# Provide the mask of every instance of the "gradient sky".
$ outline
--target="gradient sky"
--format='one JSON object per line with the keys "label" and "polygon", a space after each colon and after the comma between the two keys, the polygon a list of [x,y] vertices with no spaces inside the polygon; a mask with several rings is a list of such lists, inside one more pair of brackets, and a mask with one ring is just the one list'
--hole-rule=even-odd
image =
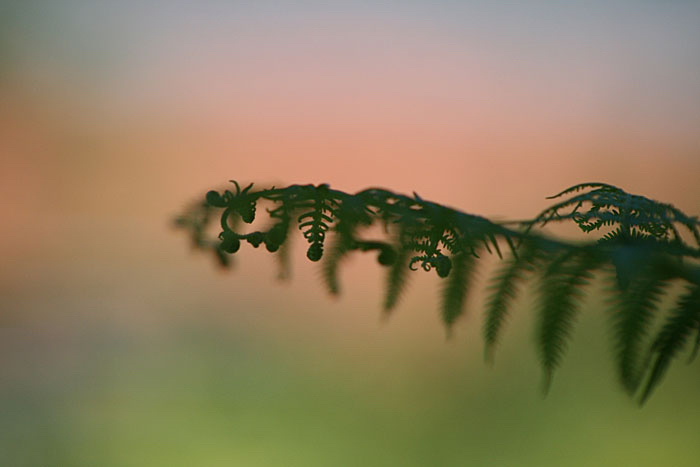
{"label": "gradient sky", "polygon": [[[528,218],[544,207],[544,197],[582,181],[603,181],[698,212],[700,161],[700,3],[694,2],[425,2],[120,2],[50,1],[3,3],[0,56],[0,183],[5,221],[0,229],[5,257],[19,268],[31,268],[29,258],[58,266],[91,244],[97,252],[102,238],[116,227],[133,230],[134,240],[111,239],[123,259],[139,245],[166,258],[170,251],[149,248],[138,232],[167,236],[164,223],[191,198],[232,178],[263,183],[328,183],[351,192],[374,185],[423,196],[470,212],[500,218]],[[33,225],[38,217],[51,227],[51,236]],[[19,280],[9,267],[4,274]]]}
{"label": "gradient sky", "polygon": [[[110,232],[116,224],[163,235],[164,222],[193,197],[232,178],[268,183],[329,183],[348,192],[378,185],[442,202],[473,213],[502,218],[532,217],[543,205],[544,197],[582,181],[603,181],[698,212],[700,161],[700,4],[696,2],[427,2],[3,2],[0,56],[0,145],[0,187],[3,197],[5,254],[23,268],[28,257],[41,258],[35,245],[46,245],[56,264],[99,239],[93,229]],[[52,236],[32,225],[38,217],[51,226]]]}
{"label": "gradient sky", "polygon": [[[212,168],[197,183],[235,178],[330,182],[352,190],[379,183],[458,202],[465,195],[480,196],[497,180],[519,192],[535,180],[543,191],[533,190],[538,198],[572,182],[594,178],[677,199],[680,190],[667,191],[673,179],[697,168],[699,146],[696,128],[700,115],[700,5],[692,2],[486,2],[167,2],[9,2],[4,15],[4,83],[13,111],[6,118],[28,126],[44,124],[60,133],[92,134],[96,140],[145,137],[162,152],[183,150],[169,155],[169,170],[183,179],[192,179],[192,156]],[[80,164],[80,157],[101,158],[108,164],[117,163],[114,155],[80,155],[70,146],[63,162]],[[683,170],[661,169],[655,182],[643,176],[662,159]],[[17,105],[38,113],[22,121]],[[516,206],[478,206],[480,210],[498,207],[507,216]],[[540,178],[544,169],[559,175],[550,182]],[[147,158],[161,160],[165,155],[150,153]],[[475,189],[454,188],[459,181]]]}

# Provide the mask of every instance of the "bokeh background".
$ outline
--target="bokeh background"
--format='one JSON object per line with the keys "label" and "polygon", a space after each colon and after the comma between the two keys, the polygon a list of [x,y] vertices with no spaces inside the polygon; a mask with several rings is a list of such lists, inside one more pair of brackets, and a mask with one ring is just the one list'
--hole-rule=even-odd
{"label": "bokeh background", "polygon": [[493,367],[483,363],[479,296],[448,341],[438,315],[439,278],[417,272],[396,313],[386,323],[380,320],[383,274],[373,258],[354,257],[343,271],[343,296],[335,301],[324,292],[316,267],[295,249],[292,280],[278,283],[272,256],[244,247],[232,272],[218,270],[211,258],[191,251],[185,235],[170,228],[172,218],[192,200],[232,179],[265,183],[326,183],[349,192],[378,185],[498,219],[531,217],[547,204],[544,197],[582,181],[602,181],[673,204],[693,214],[700,212],[700,2],[603,1],[571,2],[344,1],[229,1],[7,1],[0,4],[0,464],[16,466],[83,466],[574,465],[698,465],[700,420],[698,363],[677,362],[643,410],[621,392],[615,378],[604,306],[595,298],[588,303],[549,396],[543,399],[532,337],[531,300],[522,299],[506,330]]}

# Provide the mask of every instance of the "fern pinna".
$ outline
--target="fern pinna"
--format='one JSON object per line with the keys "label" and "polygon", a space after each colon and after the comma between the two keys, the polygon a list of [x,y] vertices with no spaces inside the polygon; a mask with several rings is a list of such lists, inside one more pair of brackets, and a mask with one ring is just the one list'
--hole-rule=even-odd
{"label": "fern pinna", "polygon": [[[487,358],[493,358],[495,346],[521,288],[531,282],[537,295],[536,344],[544,372],[546,389],[564,354],[591,281],[597,273],[608,279],[607,291],[618,376],[625,390],[631,395],[641,394],[639,400],[642,404],[658,384],[671,361],[691,338],[697,352],[700,340],[700,221],[670,206],[604,183],[586,183],[570,187],[549,199],[570,196],[544,210],[530,221],[496,222],[422,199],[419,195],[407,196],[376,187],[351,194],[322,185],[301,185],[253,190],[252,183],[243,189],[233,180],[234,190],[210,191],[175,221],[178,226],[188,230],[195,248],[210,251],[224,268],[231,265],[230,255],[238,251],[243,241],[257,248],[263,243],[268,251],[278,255],[284,269],[293,226],[300,230],[308,244],[307,257],[312,261],[322,260],[323,280],[332,295],[340,292],[338,269],[345,257],[354,252],[376,251],[379,264],[387,268],[386,290],[383,307],[386,314],[396,306],[412,270],[435,271],[442,281],[441,317],[448,330],[461,315],[480,255],[494,253],[503,260],[488,282],[483,329]],[[593,242],[572,242],[546,235],[539,229],[554,222],[574,222],[585,234],[599,233]],[[243,234],[237,231],[240,222],[253,223],[260,203],[271,205],[265,210],[273,223],[265,229]],[[668,310],[661,309],[663,300],[674,283],[684,284],[685,291]],[[362,230],[376,223],[383,225],[387,239],[364,239]],[[206,238],[207,227],[218,216],[221,228],[218,237]],[[661,322],[656,335],[650,336],[653,322]],[[326,246],[328,232],[332,238],[330,247]]]}

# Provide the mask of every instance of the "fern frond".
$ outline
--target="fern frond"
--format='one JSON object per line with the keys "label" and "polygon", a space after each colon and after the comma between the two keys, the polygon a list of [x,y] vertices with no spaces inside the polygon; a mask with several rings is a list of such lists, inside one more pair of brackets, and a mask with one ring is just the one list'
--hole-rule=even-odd
{"label": "fern frond", "polygon": [[601,258],[588,249],[578,249],[562,252],[552,260],[543,273],[539,290],[539,309],[537,329],[537,341],[540,357],[544,371],[544,385],[545,393],[549,389],[553,372],[559,364],[570,338],[576,316],[580,308],[585,286],[589,284],[594,272],[601,264]]}
{"label": "fern frond", "polygon": [[668,279],[657,274],[652,269],[642,273],[624,290],[619,290],[614,299],[614,306],[612,312],[612,324],[619,378],[624,389],[631,395],[635,392],[638,387],[643,369],[639,359],[642,352],[643,341],[647,335],[652,323],[659,304],[669,283]]}
{"label": "fern frond", "polygon": [[410,270],[408,266],[412,250],[407,243],[402,242],[399,235],[395,243],[396,258],[394,262],[389,268],[387,274],[385,294],[383,309],[386,315],[395,307],[402,292],[406,287],[409,278],[408,274]]}
{"label": "fern frond", "polygon": [[[616,272],[612,320],[617,368],[624,387],[632,395],[639,386],[645,370],[654,364],[642,398],[646,399],[683,343],[695,331],[696,349],[700,346],[700,329],[688,304],[697,298],[683,298],[656,338],[646,361],[639,360],[651,323],[667,286],[673,281],[683,281],[691,287],[700,288],[700,221],[669,205],[602,183],[585,183],[572,186],[549,199],[569,196],[544,210],[532,220],[496,222],[423,199],[419,195],[408,196],[375,187],[352,194],[332,189],[327,185],[292,185],[282,188],[256,189],[233,182],[235,188],[209,192],[177,219],[176,225],[188,232],[193,247],[213,253],[219,265],[231,265],[231,256],[245,243],[274,252],[281,262],[282,275],[287,272],[291,231],[301,230],[308,244],[307,257],[316,262],[324,255],[323,278],[331,294],[339,293],[338,269],[349,251],[378,251],[378,263],[389,267],[383,307],[386,314],[395,307],[412,269],[434,270],[444,279],[441,304],[442,318],[448,330],[463,313],[465,300],[481,250],[501,256],[500,242],[506,242],[511,251],[489,281],[483,328],[486,358],[491,360],[497,340],[521,287],[533,273],[540,277],[537,330],[537,344],[547,384],[564,354],[585,288],[596,270],[610,263]],[[603,232],[596,241],[580,244],[547,236],[534,230],[551,222],[573,222],[585,233]],[[267,230],[238,233],[237,222],[254,223],[261,200],[274,206],[266,211],[274,222]],[[396,235],[391,244],[381,240],[361,239],[360,228],[380,221],[386,232]],[[221,229],[218,238],[207,235],[218,211]],[[327,232],[335,233],[333,246],[323,255]],[[684,229],[692,234],[688,241],[678,232]]]}
{"label": "fern frond", "polygon": [[[695,253],[695,257],[700,257],[700,223],[697,218],[689,216],[673,206],[638,195],[630,194],[615,186],[599,183],[587,183],[573,186],[550,198],[554,198],[587,189],[592,190],[574,196],[547,208],[534,219],[525,223],[528,229],[538,223],[543,226],[553,221],[573,220],[583,232],[588,233],[606,226],[617,226],[617,230],[613,236],[628,236],[635,235],[653,238],[664,241],[669,240],[686,246]],[[687,245],[678,232],[676,225],[682,225],[691,233],[695,241],[695,245]],[[584,205],[590,206],[586,212],[581,211]]]}
{"label": "fern frond", "polygon": [[493,275],[487,288],[489,292],[486,303],[483,331],[485,343],[485,356],[487,360],[492,360],[495,346],[502,327],[508,315],[510,307],[517,297],[519,284],[525,280],[528,273],[532,270],[538,254],[537,247],[534,242],[528,242],[521,246],[518,256],[511,252],[510,257],[501,265]]}
{"label": "fern frond", "polygon": [[352,236],[347,233],[338,233],[334,236],[332,245],[325,255],[322,265],[322,275],[327,288],[331,295],[338,295],[340,292],[340,287],[338,279],[338,268],[341,262],[354,248]]}
{"label": "fern frond", "polygon": [[297,220],[299,229],[303,231],[304,236],[310,245],[307,251],[307,257],[312,261],[317,261],[321,259],[323,255],[324,240],[327,232],[334,221],[335,209],[338,205],[337,201],[330,197],[328,186],[324,184],[317,187],[313,190],[309,190],[313,201],[312,210],[304,213],[299,216]]}
{"label": "fern frond", "polygon": [[613,191],[619,189],[611,185],[605,183],[593,182],[588,182],[575,185],[564,190],[554,195],[546,197],[546,199],[554,199],[571,193],[575,193],[585,189],[592,188],[600,188]]}
{"label": "fern frond", "polygon": [[700,328],[700,286],[688,287],[685,294],[680,297],[676,306],[657,335],[651,347],[651,351],[654,361],[650,375],[647,381],[640,399],[640,405],[646,401],[663,376],[675,355],[682,350],[689,336]]}
{"label": "fern frond", "polygon": [[464,303],[474,275],[477,256],[465,251],[463,251],[451,257],[452,268],[449,275],[445,280],[442,296],[442,319],[449,333],[454,323],[464,312]]}

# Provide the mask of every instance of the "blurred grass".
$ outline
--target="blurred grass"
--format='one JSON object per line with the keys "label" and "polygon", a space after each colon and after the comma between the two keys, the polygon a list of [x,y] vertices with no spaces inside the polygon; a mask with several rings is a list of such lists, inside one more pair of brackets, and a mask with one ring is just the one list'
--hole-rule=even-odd
{"label": "blurred grass", "polygon": [[546,400],[539,393],[540,372],[530,341],[529,320],[524,313],[512,320],[492,369],[483,363],[476,319],[462,335],[448,342],[408,343],[402,329],[383,327],[354,345],[311,336],[303,332],[280,340],[236,326],[226,327],[203,319],[183,319],[158,332],[134,333],[123,327],[94,324],[64,327],[61,332],[34,326],[3,329],[3,383],[0,392],[0,456],[3,465],[129,466],[246,465],[320,466],[325,465],[581,465],[696,465],[700,419],[696,398],[700,380],[688,374],[697,370],[678,363],[647,407],[638,410],[616,387],[601,314],[591,309],[574,336],[575,340]]}

